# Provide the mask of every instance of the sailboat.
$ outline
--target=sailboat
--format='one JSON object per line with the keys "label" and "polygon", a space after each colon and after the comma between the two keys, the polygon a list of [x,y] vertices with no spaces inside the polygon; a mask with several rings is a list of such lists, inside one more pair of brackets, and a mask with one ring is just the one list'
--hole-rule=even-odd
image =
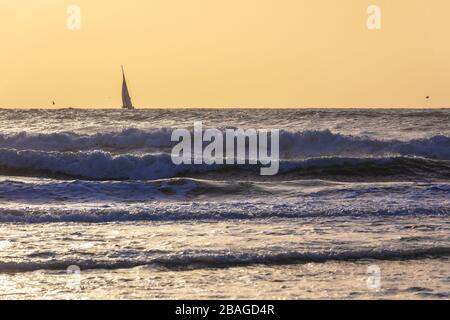
{"label": "sailboat", "polygon": [[124,70],[122,65],[123,82],[122,87],[122,100],[123,104],[122,109],[130,110],[134,110],[134,107],[132,103],[128,88],[126,80]]}

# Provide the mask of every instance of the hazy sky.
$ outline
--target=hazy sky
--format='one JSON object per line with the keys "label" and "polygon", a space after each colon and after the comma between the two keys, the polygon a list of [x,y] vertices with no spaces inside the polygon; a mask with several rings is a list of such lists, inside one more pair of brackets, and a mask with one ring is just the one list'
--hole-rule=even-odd
{"label": "hazy sky", "polygon": [[[139,107],[428,107],[450,107],[450,1],[446,0],[143,0],[113,1],[109,0],[0,0],[0,71],[0,107],[45,107],[55,100],[58,107],[120,107],[121,74],[120,65],[124,64],[133,101]],[[367,30],[367,7],[373,3],[382,8],[382,30]],[[69,31],[66,25],[67,6],[76,3],[81,9],[81,30]]]}

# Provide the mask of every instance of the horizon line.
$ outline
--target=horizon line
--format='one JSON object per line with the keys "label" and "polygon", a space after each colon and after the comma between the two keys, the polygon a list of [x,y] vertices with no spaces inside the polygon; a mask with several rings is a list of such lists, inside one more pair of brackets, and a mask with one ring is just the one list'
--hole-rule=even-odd
{"label": "horizon line", "polygon": [[[196,106],[176,106],[174,107],[136,107],[136,110],[143,109],[143,110],[150,109],[208,109],[212,110],[229,109],[268,109],[266,110],[275,109],[289,109],[293,110],[306,109],[418,109],[422,110],[433,109],[450,109],[450,106],[443,107],[427,106],[406,106],[408,107],[391,106],[387,107],[383,106],[375,106],[371,107],[365,106],[340,106],[326,107],[328,106],[321,107],[317,106],[297,107],[278,107],[256,106],[244,106],[216,107],[212,106],[208,107]],[[4,110],[8,109],[15,110],[13,109],[29,110],[33,110],[46,109],[51,110],[74,109],[80,109],[91,110],[98,109],[109,110],[113,109],[121,110],[121,107],[117,106],[84,107],[76,106],[56,107],[58,106],[36,106],[14,107],[9,106],[5,107],[0,106],[0,110]]]}

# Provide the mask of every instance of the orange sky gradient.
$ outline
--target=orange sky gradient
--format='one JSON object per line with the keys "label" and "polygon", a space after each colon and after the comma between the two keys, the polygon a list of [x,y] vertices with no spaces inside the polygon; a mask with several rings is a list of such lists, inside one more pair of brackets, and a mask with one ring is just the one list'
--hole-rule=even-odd
{"label": "orange sky gradient", "polygon": [[[98,0],[0,0],[0,36],[1,42],[0,107],[50,107],[52,100],[56,101],[56,107],[121,107],[121,63],[125,68],[133,101],[137,107],[435,107],[450,107],[450,1],[446,0],[225,0],[136,0],[120,1]],[[382,29],[378,31],[366,29],[367,8],[372,3],[382,8]],[[66,28],[67,8],[71,3],[81,6],[81,31],[71,31]]]}

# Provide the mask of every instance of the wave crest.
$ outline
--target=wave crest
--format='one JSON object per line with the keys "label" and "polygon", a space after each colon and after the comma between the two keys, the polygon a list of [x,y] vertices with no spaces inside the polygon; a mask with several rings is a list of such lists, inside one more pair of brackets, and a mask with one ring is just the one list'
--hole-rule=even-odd
{"label": "wave crest", "polygon": [[[351,157],[396,155],[405,156],[415,156],[445,160],[450,160],[450,137],[439,135],[428,138],[408,140],[404,141],[392,139],[377,139],[366,136],[353,136],[334,133],[329,130],[315,131],[292,131],[280,130],[280,153],[285,158],[305,158],[329,156],[344,156]],[[0,148],[22,150],[49,151],[86,151],[101,150],[116,153],[124,153],[136,150],[149,150],[165,152],[175,144],[170,139],[173,128],[165,128],[147,130],[131,128],[116,132],[108,132],[86,135],[71,132],[44,134],[34,134],[24,132],[17,134],[0,134]]]}
{"label": "wave crest", "polygon": [[[0,174],[60,178],[66,178],[92,180],[150,180],[194,175],[211,174],[230,176],[233,172],[237,174],[248,173],[258,176],[260,167],[256,165],[174,165],[169,154],[126,155],[114,155],[108,152],[100,151],[74,152],[60,152],[24,151],[4,149],[0,149]],[[291,175],[310,178],[339,177],[379,177],[402,176],[421,176],[425,178],[450,178],[450,161],[434,160],[419,158],[395,157],[369,158],[355,158],[325,157],[302,160],[280,160],[280,176]]]}
{"label": "wave crest", "polygon": [[36,262],[12,262],[4,261],[0,262],[0,272],[27,272],[39,270],[58,270],[65,271],[70,265],[78,265],[82,270],[95,269],[114,269],[133,268],[143,266],[149,266],[164,267],[170,269],[178,269],[225,268],[263,264],[268,265],[284,265],[306,263],[324,263],[330,261],[386,260],[406,260],[448,257],[450,253],[450,247],[430,247],[426,248],[400,249],[371,249],[343,251],[339,250],[335,251],[314,252],[286,251],[277,253],[269,252],[186,252],[139,259],[115,260],[110,261],[94,260],[60,260]]}

